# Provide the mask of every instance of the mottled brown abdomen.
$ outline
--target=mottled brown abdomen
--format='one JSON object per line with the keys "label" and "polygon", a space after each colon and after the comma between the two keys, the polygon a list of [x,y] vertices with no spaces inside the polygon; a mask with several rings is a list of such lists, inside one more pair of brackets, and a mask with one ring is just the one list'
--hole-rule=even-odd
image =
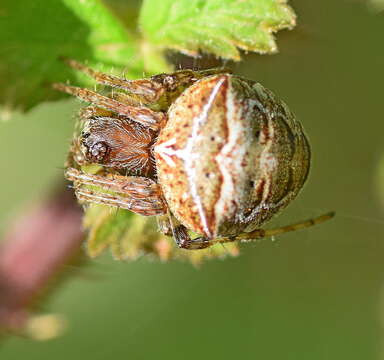
{"label": "mottled brown abdomen", "polygon": [[307,178],[310,161],[310,148],[300,123],[296,121],[286,105],[258,83],[227,74],[204,78],[185,90],[169,109],[167,125],[161,131],[155,147],[155,154],[159,180],[166,200],[172,213],[186,227],[209,238],[220,236],[232,236],[263,224],[295,198]]}

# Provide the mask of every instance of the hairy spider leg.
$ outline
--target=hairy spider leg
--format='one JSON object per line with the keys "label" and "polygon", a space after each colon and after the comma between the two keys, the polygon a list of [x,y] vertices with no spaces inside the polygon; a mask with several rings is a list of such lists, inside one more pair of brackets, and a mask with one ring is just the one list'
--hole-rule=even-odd
{"label": "hairy spider leg", "polygon": [[212,75],[224,73],[231,73],[232,71],[227,68],[220,68],[196,71],[190,70],[189,69],[176,71],[172,73],[156,75],[146,79],[129,80],[97,71],[73,59],[63,58],[66,64],[73,68],[86,74],[100,84],[106,85],[124,90],[136,95],[137,95],[136,101],[142,104],[148,105],[156,102],[161,98],[164,93],[173,92],[178,88],[181,90],[199,79]]}
{"label": "hairy spider leg", "polygon": [[251,241],[267,237],[278,235],[283,233],[295,231],[307,228],[324,222],[333,218],[335,214],[333,211],[317,217],[294,224],[289,225],[274,229],[257,229],[248,233],[243,233],[234,237],[226,237],[213,239],[209,239],[204,237],[199,237],[194,239],[190,239],[187,233],[178,227],[174,228],[174,234],[175,240],[178,246],[185,249],[189,249],[193,250],[198,249],[203,249],[219,243],[224,243],[236,241]]}
{"label": "hairy spider leg", "polygon": [[74,69],[82,72],[86,74],[92,78],[99,83],[105,85],[121,89],[140,96],[141,100],[143,104],[148,104],[156,101],[161,95],[163,91],[163,85],[157,82],[154,82],[149,79],[129,80],[97,71],[73,59],[63,58],[63,59],[67,65]]}
{"label": "hairy spider leg", "polygon": [[109,117],[113,115],[113,112],[104,109],[96,106],[86,106],[80,110],[79,117],[80,121],[85,121],[97,116],[100,117]]}
{"label": "hairy spider leg", "polygon": [[[113,98],[113,99],[123,103],[129,105],[137,107],[141,107],[146,104],[141,97],[137,96],[134,94],[129,94],[122,92],[117,91],[112,91],[109,95],[109,97]],[[151,106],[151,110],[153,110],[157,111],[159,109],[155,109],[154,110],[155,106]]]}
{"label": "hairy spider leg", "polygon": [[145,107],[138,107],[125,104],[106,96],[101,95],[91,90],[73,86],[66,85],[61,83],[56,83],[52,86],[58,90],[77,97],[82,100],[93,104],[97,107],[125,116],[138,123],[155,131],[159,130],[164,125],[167,116],[161,112],[156,112]]}
{"label": "hairy spider leg", "polygon": [[[93,202],[126,209],[144,216],[149,216],[160,215],[166,213],[166,205],[162,198],[161,191],[159,185],[152,180],[148,178],[132,176],[124,176],[113,174],[107,174],[103,176],[88,174],[73,168],[68,168],[65,173],[67,179],[74,182],[75,193],[79,201]],[[84,186],[93,186],[97,188],[88,188]]]}

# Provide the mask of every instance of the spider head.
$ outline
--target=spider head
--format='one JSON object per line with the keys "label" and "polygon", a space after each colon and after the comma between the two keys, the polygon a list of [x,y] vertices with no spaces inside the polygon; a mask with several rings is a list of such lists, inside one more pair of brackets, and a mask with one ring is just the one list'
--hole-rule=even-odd
{"label": "spider head", "polygon": [[83,131],[81,135],[81,141],[80,139],[82,153],[87,161],[93,163],[97,163],[102,164],[106,158],[110,149],[108,143],[106,142],[96,134],[89,132]]}
{"label": "spider head", "polygon": [[100,116],[91,118],[87,120],[78,140],[80,145],[80,150],[86,162],[103,165],[105,167],[113,168],[119,170],[123,170],[140,175],[147,175],[154,172],[154,164],[151,152],[151,148],[154,138],[154,132],[125,118],[111,117],[102,117]]}

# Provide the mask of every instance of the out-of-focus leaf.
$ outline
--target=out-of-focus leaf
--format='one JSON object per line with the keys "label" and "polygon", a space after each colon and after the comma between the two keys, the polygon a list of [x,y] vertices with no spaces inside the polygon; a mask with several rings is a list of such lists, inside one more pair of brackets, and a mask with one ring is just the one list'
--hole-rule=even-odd
{"label": "out-of-focus leaf", "polygon": [[172,238],[163,235],[157,231],[157,225],[154,217],[146,217],[137,215],[125,210],[112,208],[107,206],[92,204],[88,209],[85,217],[84,224],[89,233],[87,241],[87,246],[88,254],[92,257],[97,256],[109,246],[114,257],[119,260],[132,260],[144,255],[148,255],[155,258],[165,261],[175,259],[187,260],[196,265],[200,264],[204,260],[210,258],[221,258],[227,255],[236,256],[239,252],[237,244],[231,243],[224,246],[219,244],[207,249],[201,250],[187,250],[179,249]]}
{"label": "out-of-focus leaf", "polygon": [[70,69],[62,62],[58,60],[60,56],[86,61],[92,66],[98,65],[98,69],[110,72],[112,68],[128,70],[127,76],[133,77],[142,75],[143,63],[136,58],[138,51],[134,40],[120,23],[99,0],[57,0],[53,1],[39,0],[1,0],[0,5],[0,104],[3,104],[5,109],[16,108],[27,110],[41,101],[62,96],[53,91],[49,85],[53,82],[75,81],[79,85],[88,85],[85,75],[77,79],[74,71]]}
{"label": "out-of-focus leaf", "polygon": [[376,11],[383,11],[384,9],[384,0],[367,0],[369,1],[369,5]]}
{"label": "out-of-focus leaf", "polygon": [[255,51],[261,53],[271,53],[277,50],[273,33],[281,29],[292,28],[295,24],[295,15],[292,9],[287,5],[285,0],[160,0],[144,0],[139,22],[142,30],[148,40],[155,44],[175,49],[188,54],[197,55],[199,50],[217,55],[224,58],[236,60],[240,59],[238,48],[248,51]]}

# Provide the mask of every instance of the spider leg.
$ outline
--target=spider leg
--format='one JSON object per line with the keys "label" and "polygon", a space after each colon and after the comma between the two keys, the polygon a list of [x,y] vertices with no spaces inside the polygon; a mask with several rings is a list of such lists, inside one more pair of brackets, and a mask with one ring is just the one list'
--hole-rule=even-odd
{"label": "spider leg", "polygon": [[[149,178],[130,176],[123,176],[114,174],[98,175],[88,174],[73,168],[67,168],[65,175],[68,180],[73,181],[76,195],[79,201],[98,203],[130,210],[141,215],[148,216],[160,215],[166,213],[166,206],[162,198],[161,191],[159,185]],[[97,188],[89,188],[90,185]]]}
{"label": "spider leg", "polygon": [[218,74],[232,74],[233,72],[231,69],[224,67],[220,68],[217,68],[202,70],[197,71],[199,75],[200,78],[207,77],[205,76],[210,76]]}
{"label": "spider leg", "polygon": [[283,234],[283,233],[295,231],[307,228],[324,222],[331,219],[335,216],[335,212],[329,212],[318,217],[307,220],[294,224],[287,225],[279,228],[271,229],[263,230],[265,229],[257,229],[251,232],[247,233],[243,233],[233,238],[228,238],[232,241],[253,240]]}
{"label": "spider leg", "polygon": [[189,236],[187,229],[183,225],[179,225],[173,229],[173,235],[176,243],[178,247],[188,250],[195,250],[208,248],[216,243],[214,239],[209,239],[204,237],[200,237],[193,239]]}
{"label": "spider leg", "polygon": [[232,71],[227,68],[217,68],[199,71],[187,70],[180,70],[173,73],[156,75],[146,79],[130,80],[125,79],[97,71],[73,59],[63,58],[63,59],[67,65],[76,70],[83,72],[96,81],[101,84],[121,89],[137,95],[137,101],[146,105],[154,103],[160,99],[164,93],[173,93],[178,87],[182,91],[184,87],[191,85],[194,82],[204,77],[224,73],[231,73]]}
{"label": "spider leg", "polygon": [[[113,92],[113,91],[108,95],[113,99],[125,104],[137,107],[141,107],[146,104],[146,103],[142,101],[142,99],[134,94],[129,94],[122,92]],[[153,107],[150,108],[153,110]]]}
{"label": "spider leg", "polygon": [[83,108],[82,108],[79,113],[79,118],[81,121],[85,121],[90,119],[94,117],[109,117],[113,115],[113,112],[104,109],[96,106],[87,106]]}
{"label": "spider leg", "polygon": [[160,231],[167,235],[172,235],[175,241],[177,246],[180,248],[191,250],[203,249],[213,245],[209,239],[205,238],[201,238],[191,239],[191,238],[186,227],[183,225],[168,211],[168,216],[166,217],[164,216],[159,219],[158,220]]}
{"label": "spider leg", "polygon": [[163,213],[164,210],[149,199],[143,199],[139,200],[120,196],[117,195],[115,196],[104,193],[93,191],[83,188],[76,188],[75,192],[77,199],[81,202],[89,202],[111,206],[129,210],[140,215],[147,216],[154,216]]}
{"label": "spider leg", "polygon": [[157,219],[159,231],[165,235],[169,236],[173,236],[174,239],[178,247],[186,249],[202,249],[208,247],[207,242],[197,241],[190,238],[187,228],[184,226],[169,212],[165,215],[158,216]]}
{"label": "spider leg", "polygon": [[126,104],[106,96],[101,95],[91,90],[73,86],[66,85],[61,83],[56,83],[52,86],[57,90],[64,92],[77,97],[82,100],[89,102],[100,108],[125,116],[136,122],[141,124],[144,126],[156,131],[160,129],[165,121],[166,117],[164,113],[160,112],[156,112],[145,107],[138,107]]}
{"label": "spider leg", "polygon": [[245,232],[234,237],[228,237],[218,238],[214,240],[214,243],[222,243],[236,241],[251,241],[263,238],[270,237],[282,234],[288,232],[296,231],[320,224],[331,219],[335,216],[335,212],[330,212],[314,218],[310,219],[294,224],[287,225],[279,228],[271,229],[263,230],[265,229],[257,229],[251,232]]}
{"label": "spider leg", "polygon": [[277,235],[288,232],[304,229],[324,222],[334,217],[335,213],[332,211],[321,216],[298,223],[285,226],[279,228],[266,230],[262,229],[257,229],[248,233],[243,233],[237,236],[212,239],[201,237],[193,239],[190,238],[185,229],[180,228],[182,225],[175,227],[173,234],[176,242],[179,247],[186,249],[203,249],[219,243],[224,243],[236,241],[250,241],[263,238]]}
{"label": "spider leg", "polygon": [[76,70],[83,72],[96,81],[101,84],[106,85],[124,90],[139,96],[142,103],[144,104],[148,104],[155,101],[163,92],[163,88],[161,83],[154,82],[149,79],[132,80],[128,80],[101,72],[95,70],[75,60],[71,59],[63,58],[66,64]]}

